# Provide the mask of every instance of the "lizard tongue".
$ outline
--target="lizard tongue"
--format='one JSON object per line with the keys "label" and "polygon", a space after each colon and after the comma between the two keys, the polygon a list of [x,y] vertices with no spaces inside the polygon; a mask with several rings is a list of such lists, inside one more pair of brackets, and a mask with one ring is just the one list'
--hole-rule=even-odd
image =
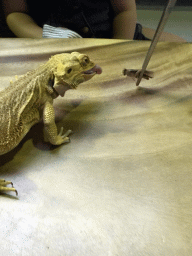
{"label": "lizard tongue", "polygon": [[96,65],[92,68],[92,71],[98,73],[96,74],[101,74],[102,72],[102,68],[100,66]]}
{"label": "lizard tongue", "polygon": [[102,70],[100,66],[96,65],[93,67],[93,68],[83,72],[85,73],[83,74],[91,74],[95,73],[100,74],[102,73]]}
{"label": "lizard tongue", "polygon": [[98,73],[96,74],[101,74],[102,72],[102,70],[100,66],[99,65],[95,65],[91,70],[92,71]]}

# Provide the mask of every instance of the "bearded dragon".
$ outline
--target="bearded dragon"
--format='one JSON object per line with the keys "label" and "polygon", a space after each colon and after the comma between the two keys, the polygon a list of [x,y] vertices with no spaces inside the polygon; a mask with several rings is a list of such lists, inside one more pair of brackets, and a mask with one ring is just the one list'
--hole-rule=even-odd
{"label": "bearded dragon", "polygon": [[[37,123],[42,119],[44,124],[44,139],[54,145],[58,145],[69,142],[69,138],[68,135],[72,132],[69,130],[63,135],[63,127],[58,134],[55,122],[55,115],[53,105],[53,100],[59,96],[59,95],[63,97],[66,91],[70,89],[76,89],[79,84],[92,78],[96,74],[101,74],[102,72],[101,68],[92,62],[87,55],[76,52],[64,53],[55,55],[50,58],[48,62],[18,78],[7,88],[0,92],[0,156],[12,150],[18,145],[28,132],[33,125]],[[14,191],[17,195],[17,191],[13,186],[12,182],[0,179],[0,192],[5,191]],[[12,187],[7,187],[8,183],[12,185]]]}

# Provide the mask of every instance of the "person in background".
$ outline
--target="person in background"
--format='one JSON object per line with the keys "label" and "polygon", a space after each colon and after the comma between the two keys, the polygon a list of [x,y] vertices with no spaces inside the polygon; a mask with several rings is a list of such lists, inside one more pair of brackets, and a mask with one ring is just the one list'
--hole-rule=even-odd
{"label": "person in background", "polygon": [[[40,1],[36,0],[3,0],[3,7],[7,24],[10,29],[17,37],[28,38],[57,37],[64,37],[103,38],[143,40],[152,40],[155,31],[152,29],[144,28],[139,24],[137,24],[137,16],[135,0],[62,0],[54,0],[54,2],[45,0]],[[186,42],[185,40],[176,35],[164,32],[159,40],[166,41]]]}

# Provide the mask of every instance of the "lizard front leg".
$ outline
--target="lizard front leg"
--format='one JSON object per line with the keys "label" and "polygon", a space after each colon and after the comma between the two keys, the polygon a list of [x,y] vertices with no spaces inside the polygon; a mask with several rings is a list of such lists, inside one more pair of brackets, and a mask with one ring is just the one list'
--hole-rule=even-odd
{"label": "lizard front leg", "polygon": [[[0,192],[4,192],[13,191],[17,194],[15,195],[18,195],[17,191],[13,186],[13,183],[9,181],[5,181],[4,179],[0,179]],[[5,187],[8,185],[11,184],[12,186],[13,187]]]}
{"label": "lizard front leg", "polygon": [[46,102],[44,108],[43,113],[44,131],[44,137],[45,141],[49,141],[50,143],[54,145],[58,145],[69,142],[70,140],[68,137],[68,136],[71,132],[71,130],[68,130],[64,135],[63,132],[63,126],[61,129],[58,135],[57,128],[55,122],[55,114],[53,106],[50,102]]}

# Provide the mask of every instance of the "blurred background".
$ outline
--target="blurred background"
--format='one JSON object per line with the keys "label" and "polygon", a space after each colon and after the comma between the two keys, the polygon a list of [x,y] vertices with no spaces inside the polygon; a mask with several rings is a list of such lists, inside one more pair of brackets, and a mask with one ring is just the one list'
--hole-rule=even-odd
{"label": "blurred background", "polygon": [[[177,2],[173,12],[171,14],[164,30],[164,31],[168,32],[173,33],[182,37],[189,42],[192,42],[192,0],[177,0]],[[162,14],[163,9],[167,3],[167,0],[136,0],[137,8],[138,22],[142,24],[143,26],[151,28],[156,29],[159,21]],[[13,33],[9,30],[6,24],[4,16],[2,9],[2,6],[0,6],[0,37],[14,37]]]}
{"label": "blurred background", "polygon": [[[164,31],[172,33],[182,37],[183,38],[189,42],[192,42],[192,0],[177,0],[176,6],[174,8],[165,27]],[[168,1],[169,0],[136,0],[137,6],[137,16],[138,22],[142,24],[145,27],[156,29],[159,21],[162,14],[162,12]]]}

